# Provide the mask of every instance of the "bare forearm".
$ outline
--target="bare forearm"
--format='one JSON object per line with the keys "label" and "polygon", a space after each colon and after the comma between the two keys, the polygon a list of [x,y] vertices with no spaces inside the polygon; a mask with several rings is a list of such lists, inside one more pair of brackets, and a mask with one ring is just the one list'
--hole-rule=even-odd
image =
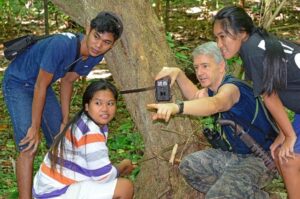
{"label": "bare forearm", "polygon": [[44,88],[38,87],[40,86],[35,86],[34,93],[34,95],[32,105],[32,120],[31,127],[36,128],[34,129],[39,129],[41,122],[42,114],[45,103],[46,93],[46,89]]}
{"label": "bare forearm", "polygon": [[209,116],[211,115],[219,112],[219,106],[217,101],[213,98],[200,98],[202,99],[198,99],[184,102],[184,110],[183,114],[191,115],[196,116]]}
{"label": "bare forearm", "polygon": [[41,121],[43,111],[45,103],[47,91],[48,86],[49,86],[52,79],[53,75],[41,69],[40,69],[35,85],[34,89],[34,93],[32,105],[32,126],[35,130],[39,129]]}
{"label": "bare forearm", "polygon": [[63,119],[62,123],[66,124],[68,121],[70,105],[71,98],[72,96],[73,88],[72,83],[68,82],[64,82],[62,81],[60,92],[61,107],[62,111],[62,115]]}
{"label": "bare forearm", "polygon": [[[238,89],[235,85],[229,84],[221,87],[216,95],[212,97],[204,97],[197,99],[188,101],[184,101],[183,108],[183,114],[198,116],[208,116],[212,114],[229,110],[239,99],[240,94]],[[149,104],[146,106],[150,109],[157,109],[157,111],[152,117],[153,120],[164,119],[166,122],[169,121],[170,116],[179,113],[179,105],[172,103],[168,103],[166,104]]]}
{"label": "bare forearm", "polygon": [[284,135],[285,136],[292,137],[290,136],[295,136],[295,133],[290,121],[289,120],[287,113],[278,95],[273,93],[269,96],[265,95],[263,96],[265,104],[268,109],[272,115]]}
{"label": "bare forearm", "polygon": [[120,175],[121,176],[130,174],[132,171],[136,166],[132,164],[131,160],[127,159],[125,159],[121,161],[116,167]]}
{"label": "bare forearm", "polygon": [[180,88],[181,92],[185,98],[189,100],[194,99],[195,96],[198,90],[198,89],[193,83],[190,79],[188,79],[184,72],[180,70],[180,71],[177,77],[176,81],[178,85]]}

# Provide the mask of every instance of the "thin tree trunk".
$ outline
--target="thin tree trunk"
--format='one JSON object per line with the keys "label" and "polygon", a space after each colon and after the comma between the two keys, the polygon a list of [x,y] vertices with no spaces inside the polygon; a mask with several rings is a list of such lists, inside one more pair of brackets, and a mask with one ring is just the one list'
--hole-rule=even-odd
{"label": "thin tree trunk", "polygon": [[161,0],[155,0],[156,4],[155,8],[155,12],[160,21],[163,21],[163,18],[161,14],[162,10],[162,5]]}
{"label": "thin tree trunk", "polygon": [[264,28],[267,29],[269,29],[272,23],[278,14],[281,9],[287,1],[288,0],[283,0],[280,4],[276,9],[272,16],[270,18],[265,24]]}
{"label": "thin tree trunk", "polygon": [[[101,10],[110,10],[119,14],[123,20],[124,26],[124,33],[113,49],[105,56],[108,66],[119,89],[125,89],[149,86],[154,84],[154,77],[160,71],[163,66],[177,66],[175,58],[166,42],[165,35],[165,30],[163,26],[156,16],[149,1],[123,0],[52,0],[52,2],[61,7],[66,14],[70,15],[73,20],[84,26]],[[183,144],[193,132],[192,121],[187,117],[174,117],[169,123],[159,122],[152,122],[151,118],[151,114],[146,108],[146,104],[155,102],[154,93],[153,91],[144,92],[124,95],[127,107],[138,129],[141,133],[143,137],[145,146],[145,159],[149,158],[149,160],[141,163],[141,170],[135,183],[135,198],[140,199],[170,198],[174,199],[195,198],[203,198],[203,195],[195,191],[186,184],[179,173],[178,169],[176,165],[170,165],[168,161],[173,147],[176,143],[179,144],[178,152],[176,158],[181,154],[182,148],[186,149],[183,156],[192,151],[198,150],[197,137],[193,136],[187,144]],[[178,89],[172,89],[173,95],[173,100],[180,98],[180,93]],[[176,133],[170,133],[170,131],[163,131],[162,128],[178,132]]]}
{"label": "thin tree trunk", "polygon": [[165,13],[165,21],[164,19],[165,23],[165,31],[168,32],[169,30],[169,19],[170,5],[170,0],[166,0]]}
{"label": "thin tree trunk", "polygon": [[49,35],[49,28],[48,13],[48,0],[44,0],[44,16],[45,30],[45,34],[48,35]]}
{"label": "thin tree trunk", "polygon": [[243,9],[245,6],[245,0],[239,0],[239,4]]}

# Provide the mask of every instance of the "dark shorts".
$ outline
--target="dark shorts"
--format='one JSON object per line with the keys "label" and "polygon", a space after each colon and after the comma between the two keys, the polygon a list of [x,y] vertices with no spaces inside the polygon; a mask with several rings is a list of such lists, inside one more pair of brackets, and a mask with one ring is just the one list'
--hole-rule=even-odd
{"label": "dark shorts", "polygon": [[300,114],[295,114],[293,124],[292,122],[293,126],[293,127],[295,131],[297,138],[296,142],[294,146],[294,151],[295,153],[300,154]]}

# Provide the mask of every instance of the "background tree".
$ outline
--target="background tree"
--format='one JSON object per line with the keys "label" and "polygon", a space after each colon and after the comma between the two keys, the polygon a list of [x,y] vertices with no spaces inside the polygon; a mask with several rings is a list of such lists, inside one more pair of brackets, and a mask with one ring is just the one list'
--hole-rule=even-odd
{"label": "background tree", "polygon": [[264,13],[262,17],[260,22],[261,26],[265,28],[265,29],[269,29],[271,25],[275,18],[278,14],[281,9],[287,1],[288,0],[282,0],[279,4],[279,6],[276,6],[276,0],[264,0],[264,5],[263,7]]}
{"label": "background tree", "polygon": [[[89,0],[52,0],[52,2],[62,8],[64,12],[70,16],[75,21],[83,26],[88,25],[85,23],[102,10],[110,10],[119,14],[123,20],[124,26],[124,32],[120,40],[114,48],[105,57],[109,68],[112,73],[114,80],[120,89],[125,89],[148,86],[154,84],[154,77],[163,66],[176,66],[175,59],[166,41],[164,27],[157,18],[148,1],[142,1],[128,0],[124,1],[114,0],[103,0],[99,1]],[[151,115],[146,109],[146,104],[154,102],[154,93],[149,91],[135,94],[129,94],[124,96],[128,110],[136,124],[144,139],[145,149],[145,159],[151,158],[141,164],[141,170],[139,175],[135,184],[136,190],[135,194],[137,198],[184,198],[188,196],[192,198],[201,198],[201,194],[194,191],[183,181],[177,169],[168,162],[172,146],[177,143],[179,144],[179,154],[183,148],[190,148],[186,151],[197,150],[192,140],[187,145],[183,145],[187,139],[193,132],[191,121],[187,118],[176,117],[167,124],[158,122],[153,123],[151,119]],[[178,89],[174,93],[173,100],[179,96]],[[168,129],[171,131],[163,131],[162,128]]]}

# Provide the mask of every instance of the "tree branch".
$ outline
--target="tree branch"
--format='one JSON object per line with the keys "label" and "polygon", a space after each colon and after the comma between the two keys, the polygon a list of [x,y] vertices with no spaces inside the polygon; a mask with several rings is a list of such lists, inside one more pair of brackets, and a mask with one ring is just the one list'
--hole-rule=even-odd
{"label": "tree branch", "polygon": [[274,13],[271,17],[270,20],[269,20],[264,28],[267,30],[268,30],[271,24],[274,20],[283,6],[287,1],[288,0],[283,0]]}

